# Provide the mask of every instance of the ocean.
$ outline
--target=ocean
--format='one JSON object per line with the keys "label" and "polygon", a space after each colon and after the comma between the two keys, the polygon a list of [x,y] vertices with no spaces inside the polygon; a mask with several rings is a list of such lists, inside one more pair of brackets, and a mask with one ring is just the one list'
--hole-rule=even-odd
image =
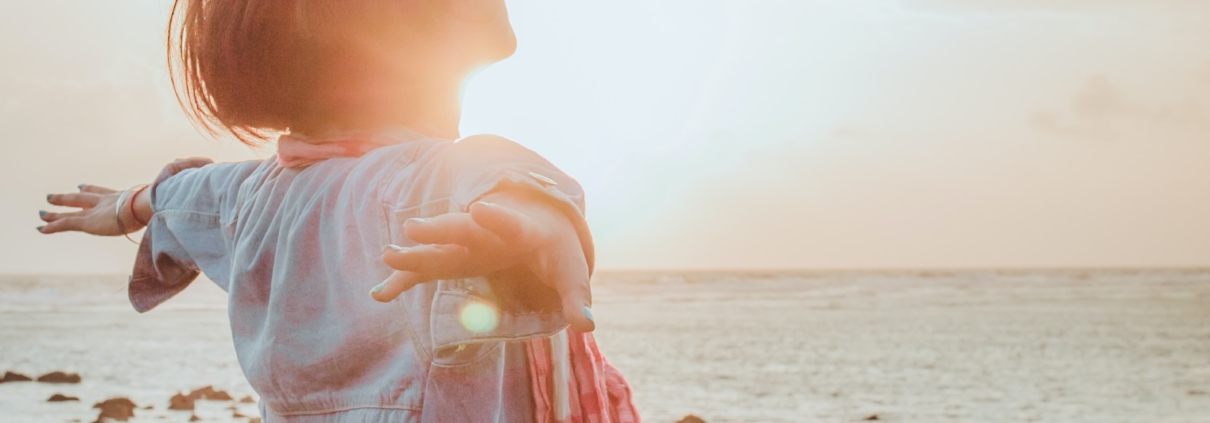
{"label": "ocean", "polygon": [[[896,422],[1210,422],[1210,270],[936,270],[932,271],[657,272],[601,272],[593,279],[598,340],[604,353],[630,380],[646,422],[673,423],[692,413],[709,422],[846,422],[873,419]],[[79,372],[81,384],[0,383],[0,422],[91,422],[98,416],[92,404],[110,397],[128,397],[140,406],[131,422],[188,421],[191,412],[167,410],[169,396],[210,385],[236,396],[255,395],[240,372],[231,343],[223,292],[203,280],[163,307],[141,316],[129,308],[121,275],[56,276],[0,276],[0,370],[35,376],[54,371]],[[254,404],[201,401],[195,414],[204,422],[247,422],[233,413],[256,416]],[[55,392],[81,398],[79,402],[46,402]]]}

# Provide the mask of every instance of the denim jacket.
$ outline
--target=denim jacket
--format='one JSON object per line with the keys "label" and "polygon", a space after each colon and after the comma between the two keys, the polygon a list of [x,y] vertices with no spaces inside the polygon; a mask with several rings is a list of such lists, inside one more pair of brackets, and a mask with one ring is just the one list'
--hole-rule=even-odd
{"label": "denim jacket", "polygon": [[[549,336],[566,327],[556,294],[521,269],[487,277],[420,284],[389,303],[374,302],[367,292],[392,272],[380,259],[385,244],[416,245],[402,232],[405,220],[467,210],[474,201],[490,193],[507,190],[537,191],[567,214],[575,224],[591,269],[594,249],[584,218],[583,192],[576,182],[540,156],[513,142],[494,136],[474,136],[455,142],[411,134],[399,144],[378,148],[359,158],[331,158],[302,169],[281,168],[272,160],[208,165],[182,170],[180,163],[166,171],[151,189],[153,215],[130,282],[130,298],[137,311],[146,312],[182,290],[201,272],[229,293],[229,317],[239,364],[259,396],[265,422],[434,421],[483,422],[532,421],[532,393],[521,340]],[[467,305],[477,303],[496,311],[487,323],[465,324],[462,313]]]}

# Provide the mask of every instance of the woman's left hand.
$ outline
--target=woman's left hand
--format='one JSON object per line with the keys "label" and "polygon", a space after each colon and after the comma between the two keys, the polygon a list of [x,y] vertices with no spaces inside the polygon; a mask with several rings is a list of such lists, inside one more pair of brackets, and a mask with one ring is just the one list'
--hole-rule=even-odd
{"label": "woman's left hand", "polygon": [[[79,193],[52,194],[47,196],[47,202],[52,205],[76,208],[80,210],[65,212],[56,212],[40,211],[40,218],[47,224],[38,228],[40,233],[51,234],[60,232],[77,231],[94,235],[109,236],[118,236],[139,230],[144,226],[136,222],[131,215],[129,206],[124,206],[115,214],[118,202],[122,196],[122,192],[104,187],[81,184]],[[136,201],[128,195],[125,201]],[[122,218],[121,224],[117,219]]]}
{"label": "woman's left hand", "polygon": [[383,253],[383,262],[397,271],[370,293],[378,301],[389,301],[417,284],[440,279],[456,279],[484,276],[523,264],[544,283],[556,290],[560,295],[565,316],[574,329],[590,332],[595,327],[590,310],[591,300],[588,265],[579,237],[568,217],[549,204],[535,197],[501,193],[491,195],[471,206],[468,213],[452,213],[426,219],[412,219],[405,223],[405,233],[408,238],[422,244],[409,248],[388,247]]}

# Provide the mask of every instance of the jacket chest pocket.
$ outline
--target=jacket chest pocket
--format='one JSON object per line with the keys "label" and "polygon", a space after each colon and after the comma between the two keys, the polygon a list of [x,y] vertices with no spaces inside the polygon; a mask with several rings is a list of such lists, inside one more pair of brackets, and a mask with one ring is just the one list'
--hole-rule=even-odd
{"label": "jacket chest pocket", "polygon": [[[475,290],[473,286],[475,279],[437,280],[426,290],[411,288],[419,293],[424,292],[434,295],[408,301],[404,312],[413,315],[408,318],[415,323],[427,322],[426,328],[417,328],[424,339],[419,343],[426,351],[422,354],[431,358],[437,365],[459,365],[474,361],[484,354],[493,350],[492,345],[457,343],[453,345],[442,341],[451,337],[462,338],[461,330],[453,334],[449,322],[458,320],[468,301],[442,301],[451,296],[466,300]],[[457,212],[451,199],[447,197],[404,208],[396,208],[388,206],[386,210],[389,239],[389,243],[404,247],[413,247],[421,244],[406,236],[404,227],[408,220],[418,218],[431,218]]]}
{"label": "jacket chest pocket", "polygon": [[[425,291],[433,297],[417,298],[406,307],[408,313],[419,313],[425,316],[414,316],[413,322],[427,321],[428,333],[421,342],[435,365],[456,366],[469,364],[491,355],[500,342],[521,340],[552,335],[567,326],[560,313],[554,310],[539,312],[520,313],[504,311],[495,303],[491,285],[484,277],[436,281],[435,287]],[[388,209],[390,243],[405,247],[419,245],[404,234],[404,225],[408,219],[434,217],[458,211],[448,197],[401,209]]]}

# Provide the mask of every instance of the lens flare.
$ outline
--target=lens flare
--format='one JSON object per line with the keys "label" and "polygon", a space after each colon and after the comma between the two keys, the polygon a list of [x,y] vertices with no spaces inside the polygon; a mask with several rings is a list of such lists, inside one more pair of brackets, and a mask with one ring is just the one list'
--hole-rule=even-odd
{"label": "lens flare", "polygon": [[470,302],[460,311],[460,320],[463,327],[469,331],[476,333],[483,333],[491,331],[497,326],[499,318],[496,310],[490,305],[480,302]]}

